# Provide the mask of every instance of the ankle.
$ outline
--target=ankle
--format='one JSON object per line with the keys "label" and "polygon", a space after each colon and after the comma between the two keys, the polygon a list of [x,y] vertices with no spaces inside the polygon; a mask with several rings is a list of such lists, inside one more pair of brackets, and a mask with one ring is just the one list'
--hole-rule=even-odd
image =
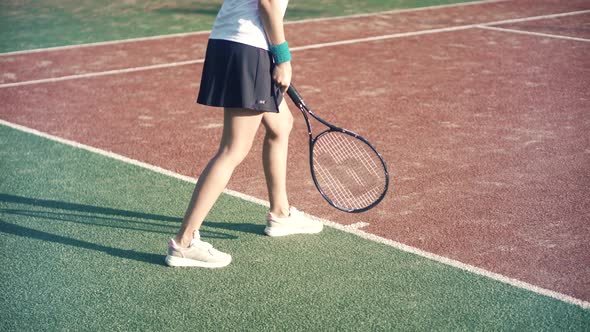
{"label": "ankle", "polygon": [[193,239],[198,238],[200,238],[200,235],[197,230],[193,232],[178,233],[174,240],[177,246],[185,248],[188,248],[193,240]]}
{"label": "ankle", "polygon": [[290,209],[288,208],[274,208],[270,210],[270,213],[274,216],[278,218],[285,218],[290,216]]}
{"label": "ankle", "polygon": [[174,240],[175,244],[179,247],[184,248],[188,248],[192,240],[190,239],[185,238],[181,238],[175,237]]}

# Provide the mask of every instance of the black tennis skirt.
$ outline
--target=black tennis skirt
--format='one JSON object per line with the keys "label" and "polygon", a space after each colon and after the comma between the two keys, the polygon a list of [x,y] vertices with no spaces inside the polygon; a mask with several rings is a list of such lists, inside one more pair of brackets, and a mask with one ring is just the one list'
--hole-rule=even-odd
{"label": "black tennis skirt", "polygon": [[272,80],[272,73],[274,66],[271,55],[267,50],[231,41],[215,39],[209,39],[207,48],[199,93],[197,101],[200,104],[218,107],[235,108],[242,108],[265,112],[278,112],[278,107],[282,100],[283,96],[278,87]]}

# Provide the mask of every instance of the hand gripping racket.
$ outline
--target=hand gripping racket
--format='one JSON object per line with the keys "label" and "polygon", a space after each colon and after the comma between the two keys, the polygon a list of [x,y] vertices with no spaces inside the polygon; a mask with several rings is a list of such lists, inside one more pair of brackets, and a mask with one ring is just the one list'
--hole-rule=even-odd
{"label": "hand gripping racket", "polygon": [[[306,121],[309,136],[311,176],[317,189],[329,204],[338,209],[347,212],[354,213],[366,211],[374,207],[384,198],[389,186],[389,176],[386,164],[382,157],[372,145],[364,138],[357,134],[345,129],[340,128],[329,123],[318,116],[306,105],[298,91],[291,85],[287,92],[289,96],[301,111]],[[309,115],[329,128],[314,137],[312,131]]]}

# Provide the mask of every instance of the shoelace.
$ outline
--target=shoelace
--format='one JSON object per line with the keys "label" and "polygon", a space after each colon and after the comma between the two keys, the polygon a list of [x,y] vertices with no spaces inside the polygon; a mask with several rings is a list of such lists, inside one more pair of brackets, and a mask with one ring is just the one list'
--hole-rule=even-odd
{"label": "shoelace", "polygon": [[210,249],[214,247],[209,243],[200,240],[194,239],[193,239],[190,244],[190,246],[196,245],[204,249]]}
{"label": "shoelace", "polygon": [[290,211],[291,215],[302,215],[303,213],[297,209],[293,207],[291,207]]}

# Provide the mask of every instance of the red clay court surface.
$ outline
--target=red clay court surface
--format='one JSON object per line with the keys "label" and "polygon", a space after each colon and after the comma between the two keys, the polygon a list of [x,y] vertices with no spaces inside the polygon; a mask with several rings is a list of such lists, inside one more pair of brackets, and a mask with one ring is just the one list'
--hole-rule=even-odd
{"label": "red clay court surface", "polygon": [[[294,49],[294,81],[310,106],[321,116],[368,137],[383,154],[390,167],[393,189],[378,207],[364,214],[346,214],[329,207],[318,194],[309,177],[306,126],[294,107],[290,107],[296,118],[290,150],[289,185],[292,204],[313,215],[344,224],[369,222],[364,231],[587,301],[590,301],[590,134],[590,1],[507,1],[288,24],[287,34]],[[222,112],[195,104],[207,36],[206,32],[174,37],[1,55],[0,98],[3,102],[1,119],[116,153],[189,176],[197,176],[216,149],[222,121]],[[233,177],[228,188],[266,200],[265,183],[260,160],[261,144],[257,144]],[[321,44],[379,36],[388,37],[371,41],[344,42],[340,45]],[[91,75],[50,81],[28,82],[83,74]],[[133,68],[130,72],[97,73]],[[544,36],[520,32],[544,33],[556,36]],[[163,68],[137,68],[164,64]]]}

